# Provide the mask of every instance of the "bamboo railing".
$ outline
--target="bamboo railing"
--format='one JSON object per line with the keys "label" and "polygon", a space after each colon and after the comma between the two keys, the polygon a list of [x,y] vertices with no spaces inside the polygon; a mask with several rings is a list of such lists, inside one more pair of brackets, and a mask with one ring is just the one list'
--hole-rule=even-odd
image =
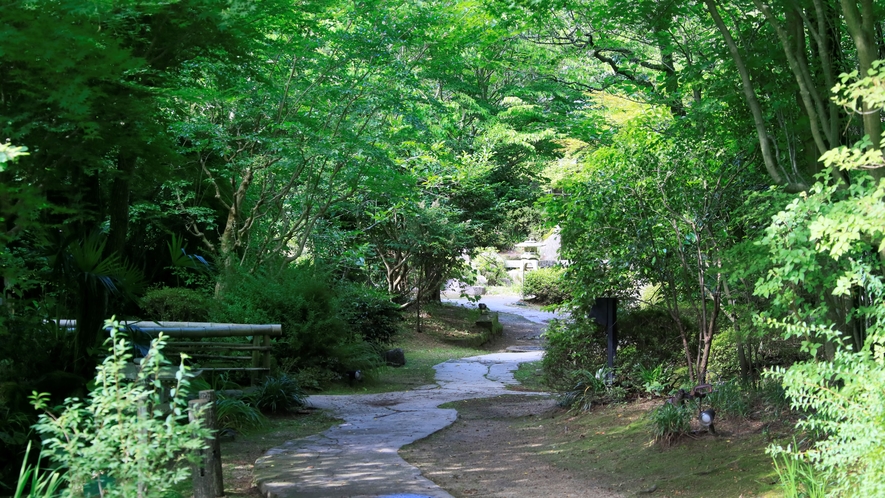
{"label": "bamboo railing", "polygon": [[[242,324],[199,322],[161,322],[140,320],[142,321],[119,321],[120,325],[129,330],[138,331],[154,337],[161,332],[173,340],[168,342],[165,349],[170,352],[184,352],[196,360],[206,360],[209,365],[199,367],[199,371],[207,372],[224,371],[242,371],[251,373],[253,382],[263,373],[269,373],[270,369],[271,337],[282,337],[282,329],[280,324]],[[204,342],[199,339],[209,338],[249,337],[253,337],[251,343],[235,342]],[[76,320],[55,320],[60,328],[72,329],[77,327]],[[234,351],[250,352],[252,355],[241,355],[219,354]],[[251,366],[234,366],[239,362],[249,361]]]}

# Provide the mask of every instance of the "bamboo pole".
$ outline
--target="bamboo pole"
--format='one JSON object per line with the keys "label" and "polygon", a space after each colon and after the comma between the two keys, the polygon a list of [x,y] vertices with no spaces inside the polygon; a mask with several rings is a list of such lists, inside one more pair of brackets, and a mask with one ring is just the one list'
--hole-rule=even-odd
{"label": "bamboo pole", "polygon": [[[202,342],[200,341],[178,341],[174,342],[170,342],[166,346],[167,349],[171,348],[180,349],[187,348],[196,349],[203,348],[207,349],[230,350],[238,350],[247,351],[256,350],[263,351],[273,349],[269,346],[261,346],[245,345],[241,343]],[[269,336],[264,337],[268,337],[267,342],[269,343]]]}
{"label": "bamboo pole", "polygon": [[192,358],[197,358],[211,360],[222,360],[237,361],[248,360],[250,356],[230,356],[220,355],[204,354],[195,353],[187,355]]}
{"label": "bamboo pole", "polygon": [[263,349],[262,367],[270,370],[271,356],[270,336],[265,335],[262,340],[263,344],[261,347],[266,349]]}
{"label": "bamboo pole", "polygon": [[[169,337],[229,337],[263,335],[274,336],[282,336],[281,324],[242,324],[199,322],[166,322],[144,321],[119,321],[122,326],[151,334],[162,332]],[[55,321],[59,327],[69,329],[76,328],[76,320],[61,319]]]}
{"label": "bamboo pole", "polygon": [[[253,369],[251,375],[251,385],[254,386],[257,384],[258,378],[258,372],[257,368],[261,368],[261,352],[253,349],[252,356],[252,365]],[[260,347],[260,336],[253,336],[253,347]]]}
{"label": "bamboo pole", "polygon": [[243,367],[207,367],[196,369],[200,372],[228,371],[259,372],[269,371],[267,368]]}

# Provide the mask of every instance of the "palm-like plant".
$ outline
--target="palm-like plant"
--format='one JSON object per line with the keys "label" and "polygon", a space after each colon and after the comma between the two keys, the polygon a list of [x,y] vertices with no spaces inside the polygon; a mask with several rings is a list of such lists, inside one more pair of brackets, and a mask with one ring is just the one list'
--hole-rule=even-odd
{"label": "palm-like plant", "polygon": [[99,231],[94,231],[85,237],[79,238],[74,235],[68,236],[57,245],[57,253],[51,258],[57,281],[74,299],[77,312],[77,326],[75,334],[73,357],[76,370],[85,374],[91,374],[95,361],[90,350],[98,346],[98,336],[107,313],[109,295],[119,296],[135,301],[144,286],[144,278],[140,270],[129,264],[116,252],[106,253],[107,237]]}

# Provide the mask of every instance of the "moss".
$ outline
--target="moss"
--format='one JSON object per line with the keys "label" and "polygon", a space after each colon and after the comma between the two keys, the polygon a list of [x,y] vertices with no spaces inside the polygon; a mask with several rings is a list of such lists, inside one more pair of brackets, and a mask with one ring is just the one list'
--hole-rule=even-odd
{"label": "moss", "polygon": [[595,478],[625,492],[636,492],[656,486],[656,495],[688,497],[733,496],[780,496],[771,459],[765,452],[766,442],[763,436],[755,433],[731,437],[724,435],[716,437],[705,434],[694,438],[686,436],[667,448],[655,443],[647,428],[645,416],[648,406],[634,404],[608,406],[568,420],[570,439],[561,437],[564,421],[552,422],[546,427],[552,438],[560,439],[555,444],[546,446],[539,452],[555,466],[577,472],[589,473]]}

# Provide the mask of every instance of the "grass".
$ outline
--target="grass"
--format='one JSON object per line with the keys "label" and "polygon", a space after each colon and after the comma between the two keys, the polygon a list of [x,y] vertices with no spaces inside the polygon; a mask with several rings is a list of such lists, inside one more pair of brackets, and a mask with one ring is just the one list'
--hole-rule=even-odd
{"label": "grass", "polygon": [[539,455],[557,467],[587,474],[619,491],[626,492],[648,491],[654,487],[654,496],[706,497],[713,496],[750,496],[773,497],[781,495],[771,457],[765,454],[766,441],[763,435],[752,432],[727,436],[728,424],[720,425],[721,437],[704,434],[693,437],[684,437],[668,448],[655,443],[647,427],[646,414],[653,406],[648,403],[634,403],[621,405],[609,405],[575,417],[559,417],[544,425],[550,442],[539,449]]}
{"label": "grass", "polygon": [[474,325],[478,312],[462,307],[446,305],[423,305],[422,310],[422,333],[415,330],[415,313],[407,313],[402,330],[392,348],[403,348],[406,358],[406,365],[402,367],[383,367],[364,381],[352,387],[344,383],[332,386],[321,394],[367,394],[410,390],[417,387],[434,383],[435,371],[432,366],[452,359],[487,354],[487,350],[458,344],[459,340],[471,334],[476,335],[484,332]]}
{"label": "grass", "polygon": [[544,375],[541,361],[533,362],[521,363],[516,371],[514,371],[514,377],[520,384],[519,386],[508,386],[511,388],[517,387],[515,390],[526,391],[547,391],[550,389],[543,383]]}

